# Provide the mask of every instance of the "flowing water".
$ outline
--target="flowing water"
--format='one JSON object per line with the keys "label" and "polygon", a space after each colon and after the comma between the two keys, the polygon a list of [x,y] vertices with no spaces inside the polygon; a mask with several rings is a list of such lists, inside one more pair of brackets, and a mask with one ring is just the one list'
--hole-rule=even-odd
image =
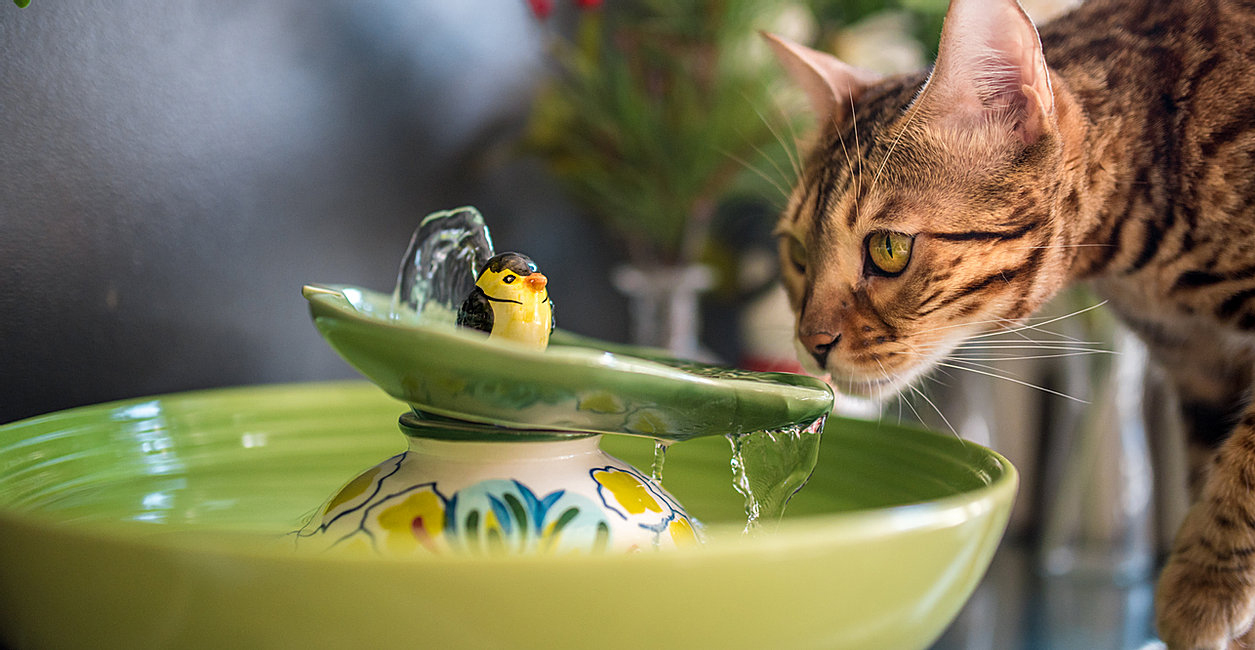
{"label": "flowing water", "polygon": [[731,463],[734,486],[745,499],[746,533],[754,533],[777,526],[789,501],[808,481],[817,463],[821,436],[826,417],[807,425],[797,425],[773,431],[761,431],[745,434],[727,435],[732,447]]}
{"label": "flowing water", "polygon": [[673,442],[655,439],[654,454],[651,466],[651,478],[655,483],[662,484],[663,470],[665,462],[667,450]]}
{"label": "flowing water", "polygon": [[475,208],[466,207],[432,214],[425,217],[413,234],[400,267],[392,299],[392,319],[397,320],[417,314],[420,322],[439,322],[452,324],[459,306],[472,289],[478,272],[494,254],[494,246],[483,218]]}

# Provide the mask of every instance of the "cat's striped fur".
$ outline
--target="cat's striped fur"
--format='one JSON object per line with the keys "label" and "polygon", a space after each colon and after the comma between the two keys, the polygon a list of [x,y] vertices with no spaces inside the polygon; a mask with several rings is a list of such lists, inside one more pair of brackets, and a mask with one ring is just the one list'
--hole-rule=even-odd
{"label": "cat's striped fur", "polygon": [[[782,62],[806,88],[822,117],[820,133],[778,228],[785,281],[798,319],[797,337],[807,356],[847,392],[876,396],[900,390],[971,334],[1022,321],[1060,288],[1089,280],[1149,346],[1175,383],[1192,436],[1196,499],[1160,581],[1157,597],[1158,630],[1171,648],[1222,648],[1247,633],[1255,616],[1255,409],[1250,402],[1255,346],[1255,2],[1248,0],[1092,0],[1036,32],[1014,0],[953,0],[933,72],[879,79],[812,51],[775,40]],[[913,239],[907,268],[894,275],[869,262],[871,233],[890,232]]]}

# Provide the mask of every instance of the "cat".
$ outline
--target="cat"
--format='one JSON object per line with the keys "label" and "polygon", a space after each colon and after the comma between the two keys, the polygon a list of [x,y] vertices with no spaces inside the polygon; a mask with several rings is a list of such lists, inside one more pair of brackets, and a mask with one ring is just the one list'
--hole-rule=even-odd
{"label": "cat", "polygon": [[920,377],[970,335],[1020,323],[1065,286],[1090,283],[1143,341],[1171,378],[1190,434],[1193,502],[1156,587],[1156,631],[1171,649],[1224,648],[1246,636],[1255,617],[1255,407],[1248,402],[1255,359],[1255,3],[1250,0],[1091,0],[1038,30],[1015,0],[952,0],[945,19],[936,62],[929,72],[883,77],[848,65],[831,56],[765,33],[788,75],[802,87],[819,121],[819,130],[777,228],[783,280],[796,316],[796,338],[803,360],[845,394],[876,397],[894,394]]}

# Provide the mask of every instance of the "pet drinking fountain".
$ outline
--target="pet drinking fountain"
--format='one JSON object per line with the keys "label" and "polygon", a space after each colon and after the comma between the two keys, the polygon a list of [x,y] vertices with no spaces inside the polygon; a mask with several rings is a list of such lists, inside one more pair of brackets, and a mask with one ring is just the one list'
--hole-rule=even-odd
{"label": "pet drinking fountain", "polygon": [[[395,318],[394,297],[345,286],[308,290],[315,320],[326,339],[376,383],[346,382],[220,389],[128,400],[67,410],[0,426],[0,642],[10,647],[253,647],[288,648],[402,645],[429,647],[734,647],[925,648],[939,636],[975,589],[1004,531],[1016,488],[1016,471],[999,454],[956,438],[887,423],[828,418],[815,472],[773,531],[746,535],[746,508],[729,475],[728,432],[745,447],[772,445],[750,433],[806,420],[825,408],[827,396],[804,377],[744,375],[688,365],[555,332],[548,351],[520,349],[468,332]],[[652,552],[652,531],[639,552],[551,552],[571,540],[534,535],[526,552],[496,552],[497,547],[524,543],[504,533],[503,519],[534,526],[533,502],[519,490],[467,492],[452,483],[438,495],[480,511],[479,530],[497,500],[505,506],[496,537],[470,536],[470,549],[401,550],[403,557],[348,539],[342,552],[299,548],[313,539],[291,535],[329,495],[343,495],[345,504],[372,492],[376,479],[344,480],[410,449],[408,439],[437,443],[491,426],[494,445],[568,443],[589,447],[599,434],[605,451],[639,468],[651,465],[658,441],[676,442],[666,454],[666,496],[640,481],[662,510],[661,502],[704,523],[704,542]],[[418,546],[435,540],[412,534],[427,500],[395,511]],[[389,423],[409,407],[402,423],[446,436],[400,437]],[[556,491],[519,475],[539,503]],[[613,488],[642,495],[624,476],[645,477],[625,467]],[[561,496],[544,512],[562,518]],[[418,339],[422,345],[395,347],[397,339]],[[427,305],[405,318],[424,319]]]}
{"label": "pet drinking fountain", "polygon": [[[559,333],[546,348],[552,321],[545,279],[531,260],[516,253],[496,254],[482,216],[471,207],[429,214],[415,231],[391,296],[348,286],[306,286],[304,292],[319,332],[348,362],[391,395],[412,406],[399,420],[410,448],[364,472],[337,493],[298,534],[304,546],[363,549],[403,555],[426,552],[516,553],[662,549],[697,541],[700,534],[679,502],[651,477],[600,450],[600,436],[610,433],[643,436],[657,440],[660,466],[666,444],[703,436],[724,435],[732,437],[751,524],[777,519],[787,501],[809,477],[818,449],[820,428],[832,405],[831,389],[814,378],[786,374],[744,372],[669,359],[646,350],[622,348],[613,353],[597,342]],[[745,441],[766,435],[792,464],[747,460],[744,448],[760,457],[777,455]]]}

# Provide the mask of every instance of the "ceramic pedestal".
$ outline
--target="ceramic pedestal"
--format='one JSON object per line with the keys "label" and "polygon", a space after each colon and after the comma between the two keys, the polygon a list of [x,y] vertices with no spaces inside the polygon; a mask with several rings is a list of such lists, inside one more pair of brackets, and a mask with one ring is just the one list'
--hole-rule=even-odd
{"label": "ceramic pedestal", "polygon": [[674,497],[630,465],[601,451],[599,435],[576,436],[539,431],[514,434],[518,441],[505,442],[488,427],[456,422],[424,420],[407,413],[400,421],[408,440],[408,449],[357,476],[332,497],[299,534],[301,548],[375,552],[391,556],[437,553],[498,554],[616,552],[649,551],[697,542],[694,525]]}

